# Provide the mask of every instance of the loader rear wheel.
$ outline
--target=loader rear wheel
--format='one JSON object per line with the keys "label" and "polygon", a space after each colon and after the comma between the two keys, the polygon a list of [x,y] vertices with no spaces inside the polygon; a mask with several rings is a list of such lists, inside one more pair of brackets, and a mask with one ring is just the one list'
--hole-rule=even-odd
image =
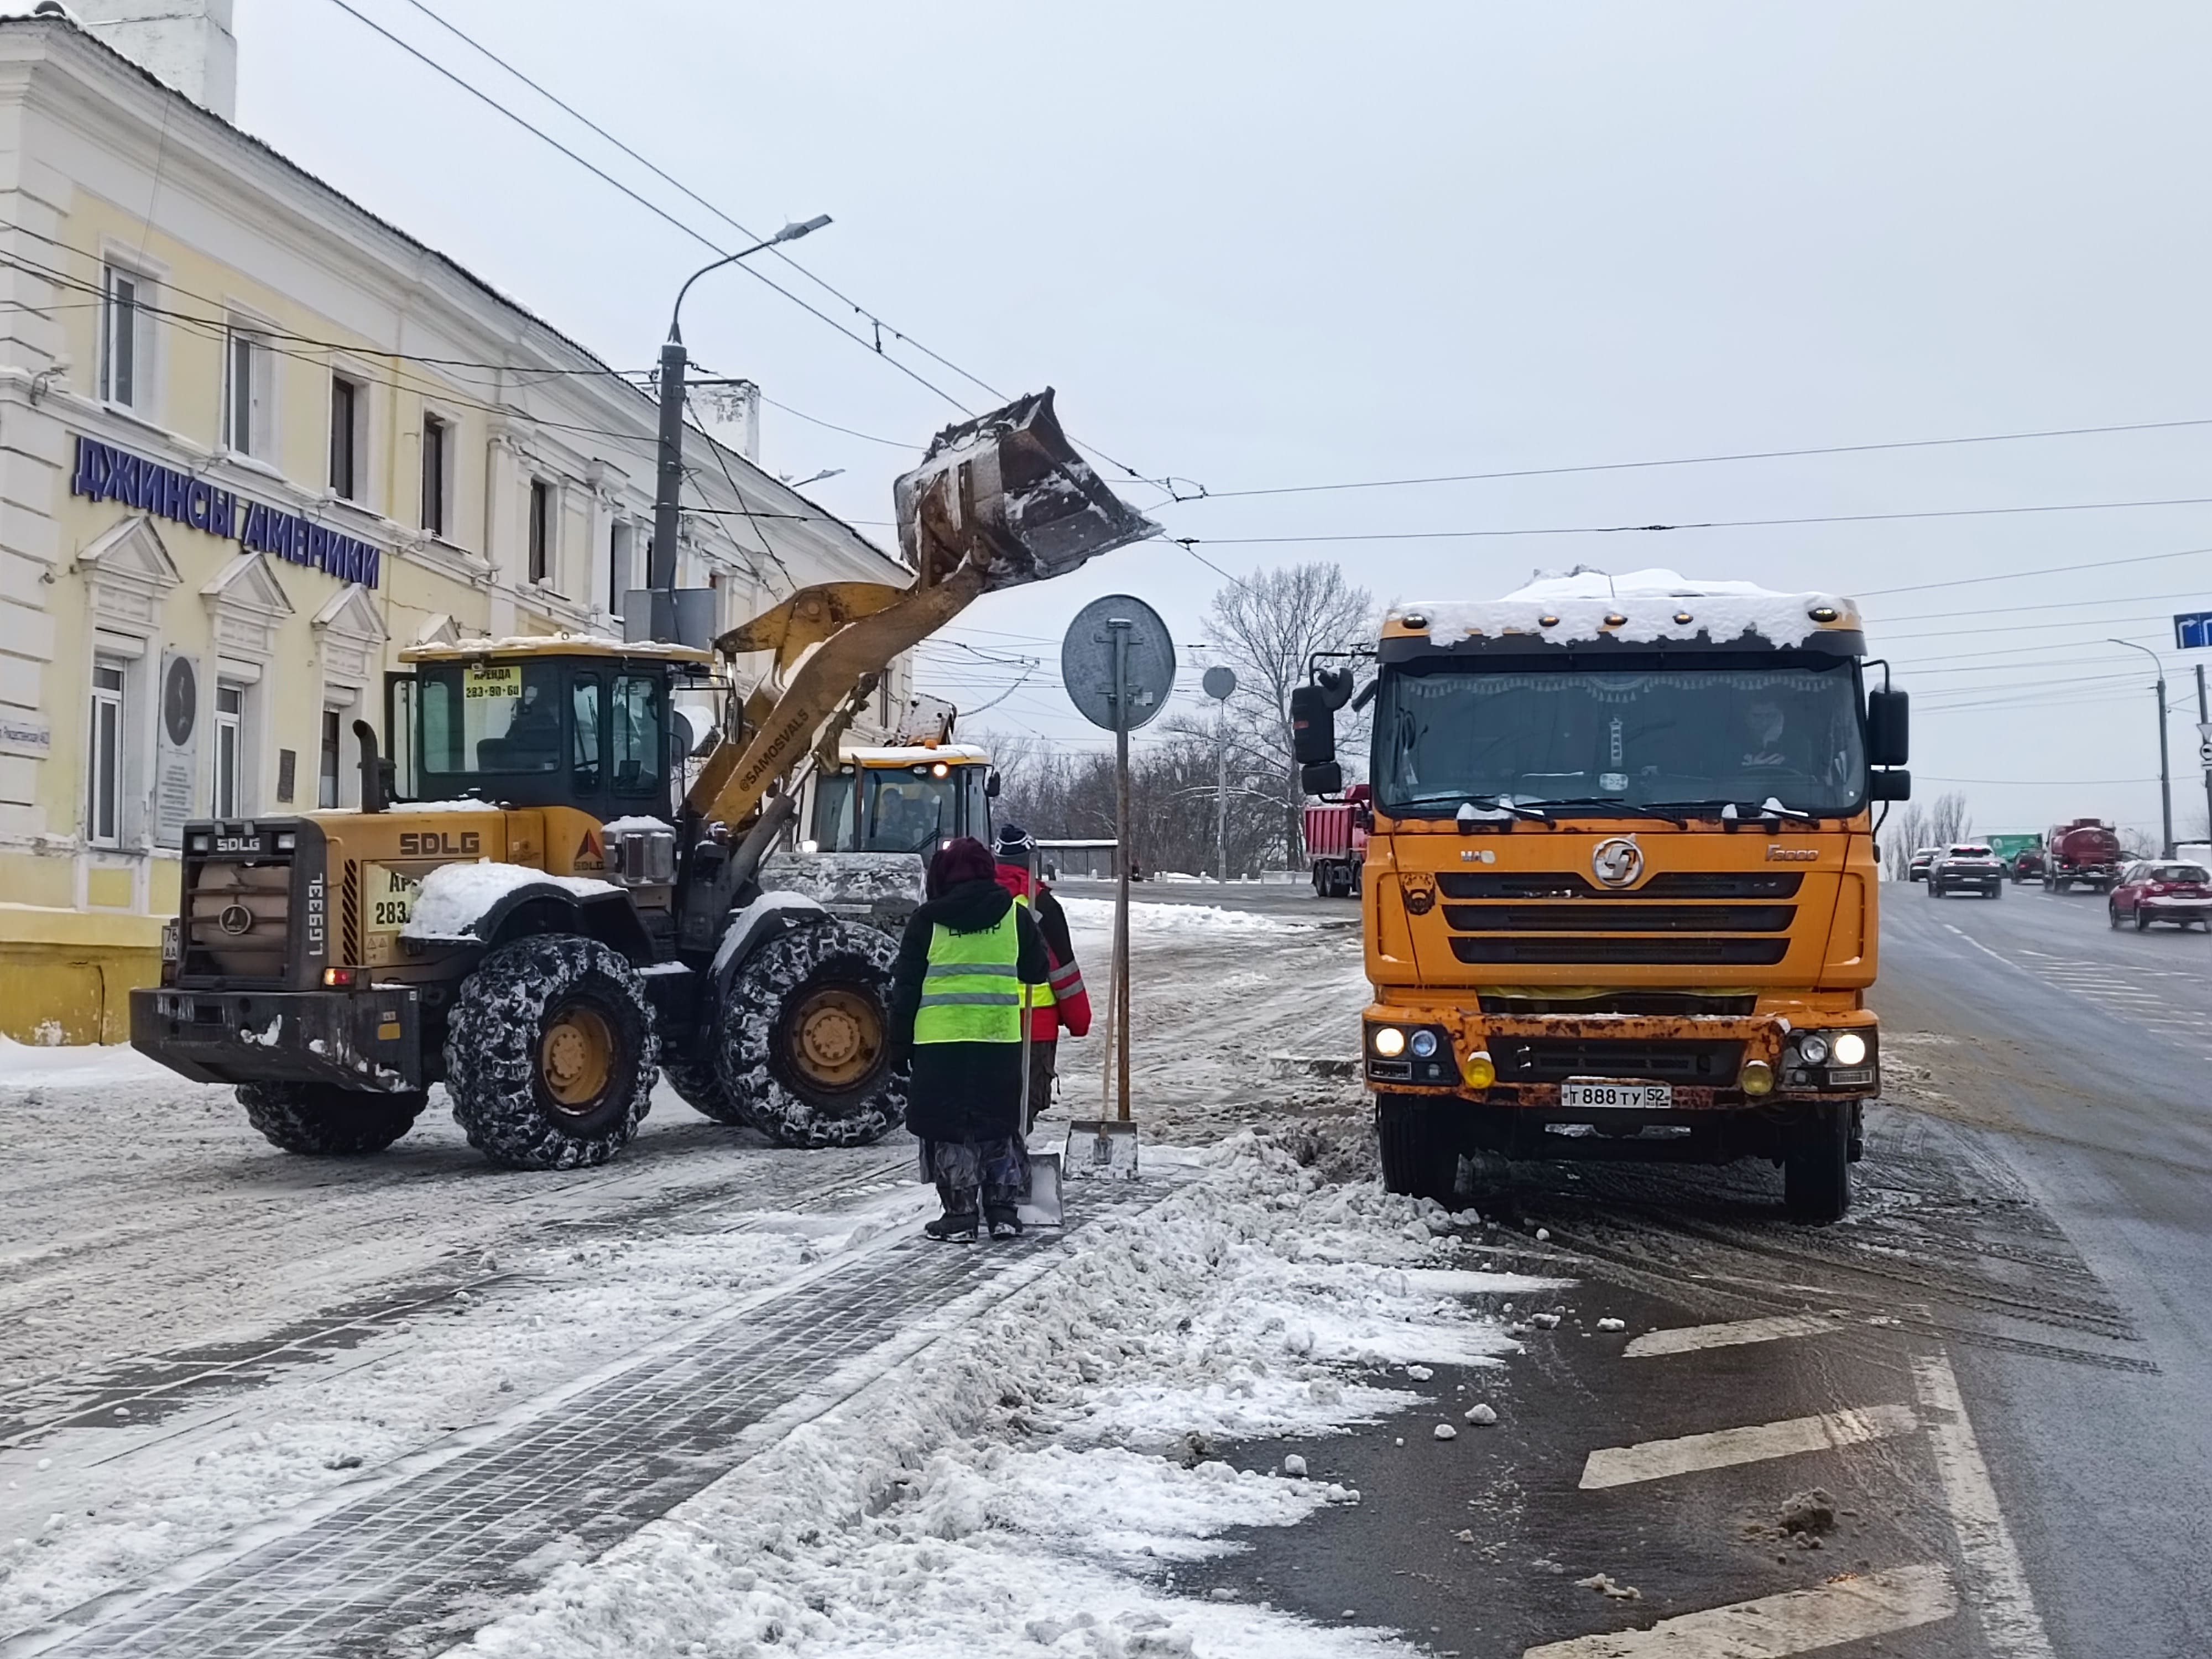
{"label": "loader rear wheel", "polygon": [[793,928],[764,942],[740,965],[724,1000],[717,1067],[724,1094],[744,1119],[785,1146],[813,1148],[871,1144],[905,1121],[907,1077],[890,1063],[887,999],[895,943],[877,929],[834,918]]}
{"label": "loader rear wheel", "polygon": [[690,1106],[713,1121],[735,1127],[750,1127],[750,1121],[723,1089],[718,1073],[711,1063],[703,1066],[670,1058],[665,1052],[661,1060],[661,1073],[674,1091]]}
{"label": "loader rear wheel", "polygon": [[328,1085],[282,1081],[243,1084],[235,1091],[252,1126],[273,1145],[286,1152],[309,1156],[356,1156],[381,1151],[406,1134],[427,1103],[427,1092],[388,1093],[345,1090]]}
{"label": "loader rear wheel", "polygon": [[1388,1191],[1449,1204],[1455,1199],[1461,1158],[1457,1143],[1438,1106],[1425,1099],[1387,1095],[1377,1097],[1376,1118],[1382,1182]]}
{"label": "loader rear wheel", "polygon": [[521,1170],[573,1169],[605,1164],[629,1141],[647,1110],[659,1056],[650,1006],[637,973],[618,952],[587,937],[552,934],[523,939],[494,951],[464,982],[453,1007],[446,1048],[447,1082],[455,1118],[471,1144],[496,1163]]}

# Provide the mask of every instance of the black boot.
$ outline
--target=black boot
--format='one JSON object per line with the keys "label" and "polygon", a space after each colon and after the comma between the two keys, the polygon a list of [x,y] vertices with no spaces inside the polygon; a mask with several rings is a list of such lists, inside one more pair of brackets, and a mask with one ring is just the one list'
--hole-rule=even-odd
{"label": "black boot", "polygon": [[969,1243],[975,1242],[978,1236],[978,1214],[974,1211],[948,1211],[939,1217],[926,1224],[923,1231],[927,1237],[940,1242]]}

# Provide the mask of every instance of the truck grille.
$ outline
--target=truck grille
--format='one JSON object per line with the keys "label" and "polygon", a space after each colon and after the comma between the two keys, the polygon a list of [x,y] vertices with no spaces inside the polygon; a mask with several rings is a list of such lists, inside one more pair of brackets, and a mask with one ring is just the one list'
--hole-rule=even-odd
{"label": "truck grille", "polygon": [[1795,898],[1803,882],[1802,872],[1659,872],[1634,890],[1604,890],[1577,872],[1439,872],[1436,881],[1444,897],[1454,899],[1559,899],[1601,898],[1609,902],[1634,902],[1669,900],[1770,900]]}
{"label": "truck grille", "polygon": [[278,854],[247,860],[186,860],[180,978],[205,975],[246,982],[281,983],[285,978],[291,917],[292,860]]}
{"label": "truck grille", "polygon": [[1618,990],[1594,997],[1548,997],[1480,993],[1478,1005],[1484,1014],[1504,1017],[1524,1017],[1601,1015],[1715,1016],[1743,1017],[1756,1012],[1757,994],[1707,994],[1688,992]]}
{"label": "truck grille", "polygon": [[1576,1077],[1638,1079],[1705,1086],[1728,1086],[1736,1079],[1745,1045],[1741,1040],[1686,1041],[1533,1037],[1495,1035],[1488,1042],[1499,1082],[1557,1083]]}
{"label": "truck grille", "polygon": [[1650,938],[1559,935],[1520,937],[1457,935],[1451,939],[1451,947],[1459,962],[1472,964],[1516,963],[1537,965],[1600,964],[1661,965],[1771,965],[1782,962],[1790,945],[1787,936],[1743,938],[1686,935]]}
{"label": "truck grille", "polygon": [[1581,903],[1565,908],[1545,905],[1445,906],[1447,924],[1459,932],[1558,933],[1566,930],[1597,933],[1786,933],[1796,908],[1790,905],[1747,906],[1723,905],[1677,906]]}

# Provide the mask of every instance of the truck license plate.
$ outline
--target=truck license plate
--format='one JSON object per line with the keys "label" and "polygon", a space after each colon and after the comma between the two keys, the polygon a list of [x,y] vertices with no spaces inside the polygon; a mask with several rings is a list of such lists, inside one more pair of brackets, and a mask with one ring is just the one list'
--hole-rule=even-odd
{"label": "truck license plate", "polygon": [[1650,1083],[1594,1079],[1571,1079],[1561,1085],[1561,1106],[1577,1109],[1664,1109],[1672,1107],[1672,1086]]}

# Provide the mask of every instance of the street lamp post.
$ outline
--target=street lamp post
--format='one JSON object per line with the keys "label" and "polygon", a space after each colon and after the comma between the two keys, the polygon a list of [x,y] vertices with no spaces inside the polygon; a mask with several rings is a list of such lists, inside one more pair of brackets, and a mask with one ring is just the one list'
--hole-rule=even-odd
{"label": "street lamp post", "polygon": [[654,526],[648,562],[648,585],[651,590],[650,634],[654,641],[671,641],[677,637],[675,590],[678,548],[680,495],[684,472],[684,422],[688,356],[680,334],[680,309],[691,286],[705,275],[770,247],[796,240],[832,222],[826,214],[803,222],[789,223],[770,238],[702,267],[681,285],[672,310],[670,331],[659,356],[659,402]]}
{"label": "street lamp post", "polygon": [[2156,652],[2133,641],[2109,638],[2108,642],[2127,647],[2151,656],[2157,667],[2156,694],[2160,771],[2162,825],[2161,858],[2171,860],[2174,855],[2174,846],[2167,726],[2166,688],[2162,659]]}

